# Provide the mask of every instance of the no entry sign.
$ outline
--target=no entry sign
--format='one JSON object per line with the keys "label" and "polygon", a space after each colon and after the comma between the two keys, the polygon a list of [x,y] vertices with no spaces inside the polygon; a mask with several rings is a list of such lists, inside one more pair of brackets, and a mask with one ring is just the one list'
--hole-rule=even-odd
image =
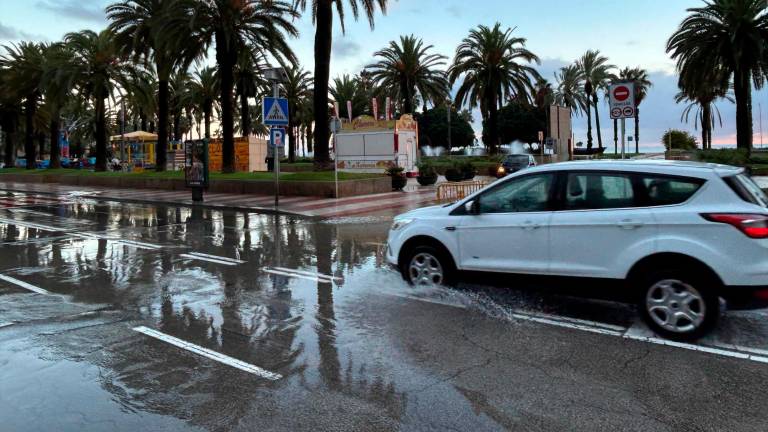
{"label": "no entry sign", "polygon": [[610,101],[610,109],[611,119],[631,118],[635,116],[636,106],[635,108],[634,83],[617,83],[611,85],[609,89]]}

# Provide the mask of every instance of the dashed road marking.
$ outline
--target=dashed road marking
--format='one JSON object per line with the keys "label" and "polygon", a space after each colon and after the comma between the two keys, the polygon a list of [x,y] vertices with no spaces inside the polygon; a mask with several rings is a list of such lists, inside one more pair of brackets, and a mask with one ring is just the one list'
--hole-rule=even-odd
{"label": "dashed road marking", "polygon": [[230,262],[236,264],[243,264],[247,262],[242,260],[232,258],[213,255],[195,252],[190,252],[185,255],[189,255],[197,257],[213,259],[214,260]]}
{"label": "dashed road marking", "polygon": [[54,295],[48,291],[12,277],[0,274],[0,280],[2,280],[20,287],[35,293],[46,295]]}
{"label": "dashed road marking", "polygon": [[105,240],[128,246],[135,247],[140,249],[153,250],[158,250],[163,248],[163,246],[142,242],[131,240],[116,238],[93,233],[71,233],[72,236],[85,239],[92,240]]}
{"label": "dashed road marking", "polygon": [[296,270],[279,267],[273,268],[263,268],[262,271],[269,274],[277,275],[300,279],[309,280],[317,282],[332,283],[338,278],[322,274]]}
{"label": "dashed road marking", "polygon": [[218,264],[229,266],[235,266],[239,265],[239,263],[226,260],[209,258],[207,257],[190,254],[181,254],[180,257],[191,260],[196,260],[208,262]]}
{"label": "dashed road marking", "polygon": [[244,362],[217,352],[188,342],[144,326],[140,326],[133,329],[135,331],[162,341],[182,349],[224,364],[261,377],[273,381],[281,379],[282,375],[272,372],[266,370],[257,366]]}

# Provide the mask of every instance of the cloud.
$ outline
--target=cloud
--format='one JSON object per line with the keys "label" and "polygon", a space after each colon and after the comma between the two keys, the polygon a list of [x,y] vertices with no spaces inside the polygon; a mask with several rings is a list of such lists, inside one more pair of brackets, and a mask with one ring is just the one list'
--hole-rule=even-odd
{"label": "cloud", "polygon": [[1,21],[0,23],[0,40],[16,41],[19,40],[42,40],[46,39],[43,36],[35,35],[19,30],[11,26],[4,25]]}
{"label": "cloud", "polygon": [[333,57],[337,59],[342,60],[350,58],[360,54],[362,46],[353,40],[345,37],[339,37],[334,41],[332,50],[333,52]]}
{"label": "cloud", "polygon": [[86,2],[79,0],[41,0],[36,3],[37,7],[48,10],[64,17],[68,17],[82,21],[86,21],[98,23],[103,23],[107,19],[104,10],[101,4],[93,4],[93,2]]}

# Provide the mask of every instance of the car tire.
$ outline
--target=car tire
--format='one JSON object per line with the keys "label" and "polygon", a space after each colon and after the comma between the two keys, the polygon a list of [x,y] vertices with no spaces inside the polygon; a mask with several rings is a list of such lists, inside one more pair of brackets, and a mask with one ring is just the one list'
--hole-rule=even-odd
{"label": "car tire", "polygon": [[692,341],[704,336],[714,328],[720,316],[720,304],[718,294],[718,282],[706,277],[710,273],[689,269],[670,269],[652,272],[636,281],[639,297],[638,308],[646,324],[657,334],[665,338],[678,341]]}
{"label": "car tire", "polygon": [[401,262],[401,271],[404,278],[409,284],[414,285],[430,286],[439,285],[450,285],[454,282],[455,267],[451,258],[445,251],[435,247],[426,245],[424,246],[418,246],[410,250]]}

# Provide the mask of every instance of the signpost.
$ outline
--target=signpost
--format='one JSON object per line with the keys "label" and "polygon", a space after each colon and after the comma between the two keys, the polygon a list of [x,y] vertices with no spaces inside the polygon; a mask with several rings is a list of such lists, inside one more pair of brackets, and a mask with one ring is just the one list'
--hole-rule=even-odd
{"label": "signpost", "polygon": [[339,197],[338,182],[338,159],[337,136],[338,132],[342,129],[342,124],[341,120],[337,117],[333,117],[330,121],[329,128],[333,135],[334,143],[334,162],[335,184],[335,198],[338,199]]}
{"label": "signpost", "polygon": [[625,124],[625,119],[635,117],[636,113],[635,94],[635,87],[633,82],[621,82],[613,84],[609,87],[609,102],[611,119],[621,119],[621,128],[622,142],[621,159],[625,158],[626,141]]}
{"label": "signpost", "polygon": [[280,154],[279,150],[284,143],[285,131],[274,127],[289,125],[289,115],[288,100],[284,98],[280,98],[279,84],[286,79],[285,71],[281,68],[273,68],[266,71],[266,78],[272,82],[273,86],[273,97],[264,97],[262,103],[262,114],[263,124],[269,126],[273,127],[270,135],[272,140],[271,144],[274,148],[275,193],[275,208],[279,207],[279,194]]}

